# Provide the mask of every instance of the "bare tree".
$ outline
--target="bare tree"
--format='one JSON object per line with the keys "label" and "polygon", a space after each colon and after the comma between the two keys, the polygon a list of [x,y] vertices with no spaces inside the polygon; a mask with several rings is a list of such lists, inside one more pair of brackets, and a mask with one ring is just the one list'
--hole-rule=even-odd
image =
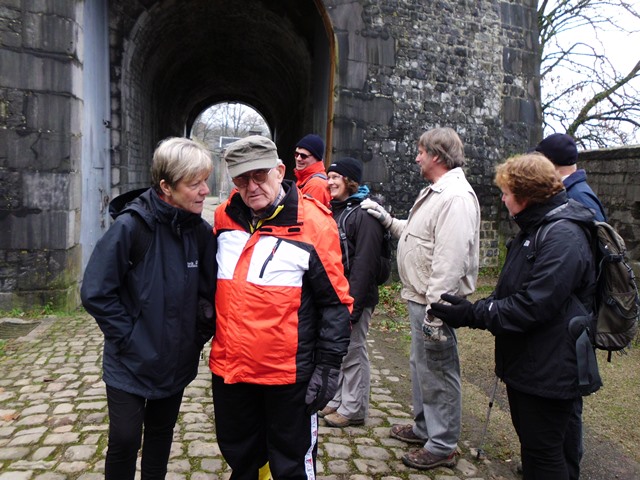
{"label": "bare tree", "polygon": [[244,104],[224,102],[211,106],[200,115],[194,123],[192,130],[192,136],[213,148],[217,147],[218,140],[221,136],[228,137],[243,137],[252,132],[257,132],[264,133],[268,132],[268,128],[262,116],[250,107]]}
{"label": "bare tree", "polygon": [[[631,33],[640,31],[640,10],[630,2],[619,0],[541,0],[538,5],[538,12],[541,71],[543,127],[546,133],[554,131],[564,131],[573,136],[582,147],[591,148],[640,142],[640,50],[636,44],[620,45],[636,63],[628,72],[619,72],[605,53],[602,37],[609,31],[620,31]],[[620,14],[624,16],[627,27],[619,25]]]}

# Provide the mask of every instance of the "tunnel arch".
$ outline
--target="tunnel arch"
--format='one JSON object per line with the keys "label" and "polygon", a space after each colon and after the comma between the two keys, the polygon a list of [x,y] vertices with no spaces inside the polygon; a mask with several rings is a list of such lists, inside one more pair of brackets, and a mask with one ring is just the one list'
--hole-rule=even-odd
{"label": "tunnel arch", "polygon": [[137,8],[121,0],[111,6],[112,24],[121,38],[121,48],[117,48],[117,41],[112,41],[112,91],[119,91],[119,100],[112,109],[113,125],[120,129],[114,133],[113,163],[119,174],[114,177],[113,194],[148,184],[148,164],[157,141],[168,136],[186,135],[198,114],[210,105],[224,101],[236,101],[252,106],[267,120],[280,154],[291,172],[294,160],[286,154],[293,151],[297,140],[308,132],[318,133],[330,143],[330,124],[335,47],[334,36],[322,3],[311,0],[244,0],[240,9],[235,2],[212,2],[208,0],[185,2],[141,1]]}
{"label": "tunnel arch", "polygon": [[194,113],[218,95],[226,99],[239,99],[256,106],[271,121],[284,160],[298,137],[312,130],[325,135],[329,155],[362,158],[363,180],[379,192],[398,216],[406,215],[423,183],[415,168],[415,142],[426,128],[451,125],[464,137],[469,182],[475,187],[487,221],[480,252],[488,265],[495,265],[497,239],[505,220],[495,211],[495,194],[490,172],[498,161],[539,141],[541,133],[536,8],[530,0],[485,0],[442,3],[425,0],[402,2],[311,0],[188,0],[96,0],[81,2],[34,2],[30,0],[1,0],[13,27],[0,46],[7,84],[0,157],[5,169],[7,197],[0,218],[3,235],[0,250],[6,264],[0,277],[0,303],[11,308],[19,304],[77,305],[84,261],[110,223],[109,201],[121,192],[149,185],[149,165],[153,148],[163,135],[184,134]]}
{"label": "tunnel arch", "polygon": [[223,101],[209,105],[197,115],[193,121],[189,122],[186,136],[200,142],[208,147],[212,154],[213,164],[213,169],[208,179],[208,183],[211,195],[217,197],[221,200],[226,199],[233,187],[223,156],[223,152],[228,144],[247,135],[263,135],[271,139],[273,138],[272,129],[262,113],[253,106],[239,101]]}

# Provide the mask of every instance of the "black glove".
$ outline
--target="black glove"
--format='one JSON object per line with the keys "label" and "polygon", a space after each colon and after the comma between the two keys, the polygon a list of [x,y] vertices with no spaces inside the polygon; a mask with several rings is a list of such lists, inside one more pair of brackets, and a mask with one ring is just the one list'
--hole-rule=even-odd
{"label": "black glove", "polygon": [[432,303],[430,308],[427,313],[435,317],[439,318],[449,326],[455,328],[466,326],[479,328],[475,321],[473,313],[473,307],[472,303],[463,298],[445,293],[441,295],[441,299],[452,304],[450,305],[439,303]]}
{"label": "black glove", "polygon": [[211,302],[203,298],[199,298],[196,319],[196,329],[201,345],[203,345],[215,335],[216,325],[214,313],[214,308]]}
{"label": "black glove", "polygon": [[338,387],[338,380],[340,369],[333,366],[317,364],[309,382],[305,397],[305,401],[307,405],[307,414],[311,415],[313,413],[323,409],[334,396]]}

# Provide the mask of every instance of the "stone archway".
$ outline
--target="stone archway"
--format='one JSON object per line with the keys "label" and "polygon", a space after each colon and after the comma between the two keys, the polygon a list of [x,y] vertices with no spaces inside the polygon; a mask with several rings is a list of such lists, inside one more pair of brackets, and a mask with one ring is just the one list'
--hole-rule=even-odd
{"label": "stone archway", "polygon": [[426,128],[451,125],[464,137],[470,183],[477,189],[486,227],[481,248],[489,264],[494,264],[499,221],[491,176],[495,162],[513,153],[526,150],[540,138],[539,75],[535,2],[530,0],[458,2],[389,2],[317,0],[245,0],[238,2],[215,0],[95,0],[88,2],[34,2],[30,0],[0,0],[0,18],[10,29],[0,44],[0,60],[5,67],[0,95],[0,230],[0,306],[31,305],[76,305],[85,255],[108,226],[107,202],[121,192],[149,185],[149,164],[155,144],[168,135],[185,135],[198,113],[217,101],[236,101],[253,106],[267,118],[283,158],[287,162],[297,138],[312,131],[325,136],[329,155],[360,157],[364,163],[363,179],[384,196],[396,215],[405,216],[423,183],[415,169],[415,141]]}
{"label": "stone archway", "polygon": [[322,6],[310,0],[248,0],[241,3],[202,0],[187,2],[142,2],[148,10],[136,9],[127,2],[120,0],[110,4],[112,32],[118,34],[119,42],[112,42],[112,91],[119,94],[120,101],[113,104],[112,115],[120,130],[113,135],[113,166],[120,170],[119,182],[112,185],[114,194],[148,184],[148,161],[155,145],[162,137],[187,134],[197,115],[209,105],[222,101],[237,101],[250,105],[262,113],[268,123],[285,164],[294,161],[289,156],[299,138],[310,131],[330,136],[331,92],[333,77],[333,37]]}

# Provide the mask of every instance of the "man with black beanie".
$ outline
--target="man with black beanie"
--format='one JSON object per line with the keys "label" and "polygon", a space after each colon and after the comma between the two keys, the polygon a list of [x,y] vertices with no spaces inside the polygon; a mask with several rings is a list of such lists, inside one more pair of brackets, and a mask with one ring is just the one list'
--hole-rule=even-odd
{"label": "man with black beanie", "polygon": [[576,143],[572,137],[566,134],[555,133],[548,136],[544,139],[535,147],[535,151],[540,152],[552,162],[561,178],[567,192],[568,197],[573,199],[581,203],[594,211],[596,220],[601,221],[606,221],[606,215],[604,207],[597,196],[588,184],[585,169],[578,169],[576,164],[578,155]]}
{"label": "man with black beanie", "polygon": [[303,194],[309,195],[317,200],[325,206],[330,207],[330,202],[331,198],[329,193],[328,186],[327,177],[325,173],[324,158],[325,145],[321,137],[315,134],[308,134],[297,142],[294,155],[295,159],[295,166],[294,173],[296,177],[296,184]]}

